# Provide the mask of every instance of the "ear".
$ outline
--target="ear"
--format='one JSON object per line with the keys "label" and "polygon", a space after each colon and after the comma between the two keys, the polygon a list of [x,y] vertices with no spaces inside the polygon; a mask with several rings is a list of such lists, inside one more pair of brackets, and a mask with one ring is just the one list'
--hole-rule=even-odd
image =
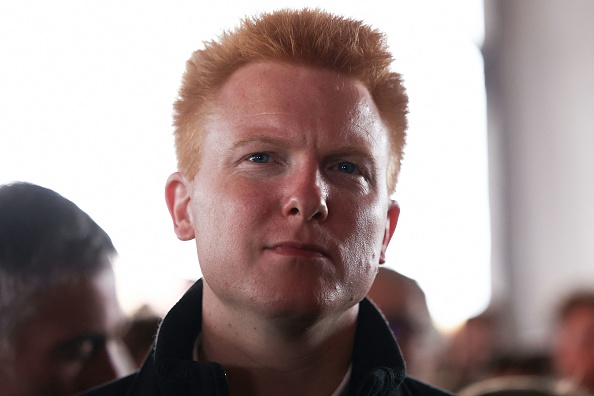
{"label": "ear", "polygon": [[387,214],[386,225],[380,256],[380,264],[385,264],[385,256],[388,245],[395,230],[399,216],[400,212],[400,208],[397,202],[391,199],[390,202]]}
{"label": "ear", "polygon": [[192,222],[190,202],[191,202],[190,191],[191,185],[181,173],[176,172],[169,177],[166,183],[165,193],[166,201],[174,226],[174,231],[178,238],[183,241],[194,239],[195,235]]}

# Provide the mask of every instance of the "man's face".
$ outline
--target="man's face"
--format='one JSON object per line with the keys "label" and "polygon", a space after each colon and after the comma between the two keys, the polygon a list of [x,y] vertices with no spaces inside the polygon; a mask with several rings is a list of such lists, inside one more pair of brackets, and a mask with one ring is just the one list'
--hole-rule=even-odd
{"label": "man's face", "polygon": [[113,273],[109,269],[90,280],[80,280],[75,283],[57,287],[36,297],[36,301],[39,305],[34,315],[19,327],[14,345],[14,354],[10,369],[0,382],[7,395],[38,396],[50,395],[54,396],[71,395],[123,375],[128,367],[116,338],[123,324],[123,317],[116,300]]}
{"label": "man's face", "polygon": [[168,185],[168,200],[172,213],[183,213],[177,220],[176,232],[181,239],[196,238],[197,252],[207,287],[226,306],[274,317],[313,317],[334,312],[341,313],[361,301],[369,288],[398,216],[398,208],[390,203],[386,181],[388,146],[386,129],[366,88],[357,80],[325,70],[263,62],[249,64],[237,70],[221,88],[213,99],[210,115],[205,122],[206,135],[201,149],[200,168],[191,182],[173,174]]}

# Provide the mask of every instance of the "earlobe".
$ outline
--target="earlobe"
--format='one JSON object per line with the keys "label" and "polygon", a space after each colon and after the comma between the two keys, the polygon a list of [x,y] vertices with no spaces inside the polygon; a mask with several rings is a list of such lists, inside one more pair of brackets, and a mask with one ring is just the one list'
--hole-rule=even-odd
{"label": "earlobe", "polygon": [[174,231],[178,238],[183,241],[194,239],[195,235],[192,223],[190,203],[190,193],[188,183],[184,176],[180,173],[176,172],[169,177],[166,184],[165,195],[168,208],[173,221]]}
{"label": "earlobe", "polygon": [[388,245],[391,239],[396,227],[398,220],[400,212],[400,208],[397,202],[391,199],[389,206],[387,214],[386,224],[384,236],[380,256],[380,264],[385,264],[385,257]]}

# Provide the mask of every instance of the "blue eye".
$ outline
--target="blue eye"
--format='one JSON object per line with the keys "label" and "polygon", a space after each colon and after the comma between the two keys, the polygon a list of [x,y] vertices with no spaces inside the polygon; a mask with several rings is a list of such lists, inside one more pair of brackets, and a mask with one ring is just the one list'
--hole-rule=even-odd
{"label": "blue eye", "polygon": [[354,164],[349,162],[341,162],[337,165],[337,169],[341,172],[352,174],[356,172],[358,167]]}
{"label": "blue eye", "polygon": [[268,163],[270,159],[270,158],[269,154],[263,153],[257,153],[248,157],[248,160],[253,162],[260,163]]}

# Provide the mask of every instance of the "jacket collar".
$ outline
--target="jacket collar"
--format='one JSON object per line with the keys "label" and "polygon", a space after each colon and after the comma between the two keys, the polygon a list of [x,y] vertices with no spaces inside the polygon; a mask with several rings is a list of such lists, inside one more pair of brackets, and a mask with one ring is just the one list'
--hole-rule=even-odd
{"label": "jacket collar", "polygon": [[[203,279],[201,279],[194,284],[164,318],[159,330],[154,351],[154,361],[160,389],[166,394],[193,394],[228,395],[225,372],[219,364],[210,362],[197,362],[192,359],[193,348],[196,338],[201,331]],[[372,390],[397,388],[406,376],[404,361],[392,334],[382,315],[369,300],[365,299],[360,303],[355,341],[352,358],[353,368],[349,388],[349,394],[367,394]]]}
{"label": "jacket collar", "polygon": [[159,386],[164,394],[178,395],[185,394],[228,395],[226,376],[224,370],[218,363],[210,362],[197,362],[192,359],[193,348],[196,338],[201,331],[203,281],[199,280],[191,287],[165,317],[159,329],[154,352],[154,358]]}
{"label": "jacket collar", "polygon": [[373,394],[380,389],[397,389],[404,380],[406,376],[405,364],[401,352],[385,319],[376,307],[366,297],[360,304],[353,353],[353,369],[351,378],[349,394]]}

